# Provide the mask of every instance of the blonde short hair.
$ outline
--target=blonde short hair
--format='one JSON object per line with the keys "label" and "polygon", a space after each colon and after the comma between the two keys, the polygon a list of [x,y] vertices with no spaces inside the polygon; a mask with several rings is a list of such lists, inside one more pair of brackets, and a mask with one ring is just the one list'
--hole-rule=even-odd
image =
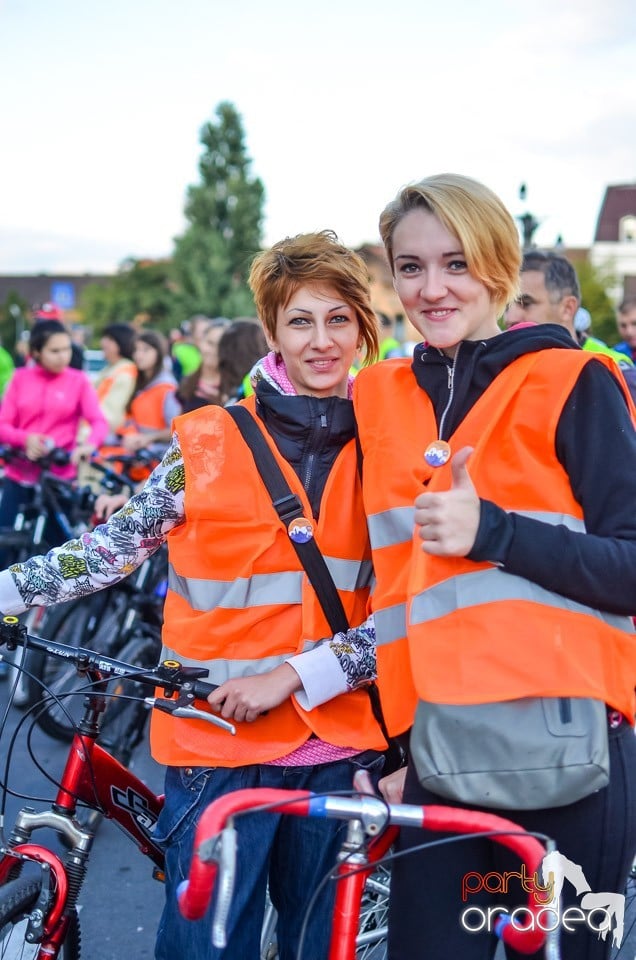
{"label": "blonde short hair", "polygon": [[249,281],[260,321],[271,338],[276,337],[276,321],[279,308],[286,306],[297,289],[306,284],[331,286],[356,313],[367,361],[377,359],[379,345],[377,318],[371,304],[368,268],[360,256],[341,244],[333,231],[325,230],[320,232],[304,234],[282,240],[256,256],[251,266]]}
{"label": "blonde short hair", "polygon": [[480,182],[458,174],[441,174],[426,178],[401,189],[396,198],[385,207],[379,220],[380,232],[393,273],[393,237],[396,227],[405,215],[415,209],[425,209],[437,216],[449,232],[459,239],[471,274],[484,284],[490,294],[492,301],[500,312],[518,296],[521,249],[518,231],[514,219],[496,194]]}

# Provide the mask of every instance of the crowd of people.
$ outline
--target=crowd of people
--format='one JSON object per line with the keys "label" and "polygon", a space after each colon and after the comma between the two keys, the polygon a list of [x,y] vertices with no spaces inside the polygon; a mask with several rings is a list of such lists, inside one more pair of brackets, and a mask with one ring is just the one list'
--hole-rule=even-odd
{"label": "crowd of people", "polygon": [[[463,722],[464,749],[478,751],[480,735],[461,711],[540,700],[567,712],[578,699],[601,704],[600,732],[606,739],[609,765],[603,786],[585,784],[566,799],[510,800],[501,812],[523,827],[553,837],[560,852],[581,867],[594,890],[621,893],[636,851],[636,641],[631,617],[636,613],[636,410],[625,378],[636,356],[636,302],[627,300],[618,310],[622,363],[575,322],[582,303],[576,273],[565,258],[552,252],[522,252],[514,219],[491,190],[471,178],[449,174],[427,178],[402,189],[380,215],[380,231],[404,314],[421,338],[411,356],[401,356],[395,332],[373,309],[366,265],[329,230],[288,238],[255,256],[249,279],[259,321],[195,318],[171,356],[161,335],[149,330],[130,338],[117,323],[102,333],[107,365],[89,404],[84,379],[72,414],[63,408],[64,430],[77,430],[81,418],[91,427],[81,452],[116,442],[126,451],[150,444],[162,458],[138,492],[89,535],[0,573],[0,611],[17,615],[38,604],[68,601],[121,579],[167,542],[171,572],[164,613],[164,656],[206,668],[216,688],[209,707],[239,727],[234,738],[198,722],[153,712],[150,750],[166,768],[165,804],[154,835],[166,848],[166,902],[157,937],[155,960],[187,955],[195,960],[241,960],[258,957],[266,889],[278,913],[278,957],[294,960],[308,908],[304,960],[326,960],[334,886],[318,884],[334,865],[343,834],[338,824],[262,814],[239,819],[238,870],[224,950],[210,943],[210,919],[189,923],[179,915],[175,891],[187,873],[197,818],[210,801],[242,786],[282,786],[323,792],[351,789],[353,768],[368,768],[389,802],[461,804],[489,810],[487,791],[456,801],[422,768],[428,740]],[[484,960],[495,956],[495,936],[470,932],[459,924],[463,875],[515,869],[484,840],[423,848],[421,831],[402,830],[392,879],[388,947],[389,960]],[[20,381],[30,376],[55,384],[71,362],[68,335],[59,330],[44,341],[34,325],[31,365],[11,382],[0,410],[0,425],[35,463],[48,442],[73,447],[62,427],[21,420]],[[228,406],[238,400],[261,431],[302,508],[288,528],[281,522]],[[322,551],[347,618],[348,630],[334,635],[289,537],[300,526]],[[563,960],[608,960],[611,944],[580,924],[562,935]],[[376,681],[388,734],[411,741],[405,765],[380,779],[387,744],[368,697],[369,682]],[[512,884],[504,895],[484,892],[480,905],[520,905],[521,886]],[[80,579],[63,573],[67,552],[85,558]],[[503,731],[492,734],[491,750],[505,750]],[[578,903],[573,889],[564,891],[564,907]]]}

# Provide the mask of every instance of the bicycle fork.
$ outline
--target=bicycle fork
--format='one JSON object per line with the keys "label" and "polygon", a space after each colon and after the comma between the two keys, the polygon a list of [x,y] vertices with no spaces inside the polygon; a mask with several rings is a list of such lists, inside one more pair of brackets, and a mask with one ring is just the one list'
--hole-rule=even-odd
{"label": "bicycle fork", "polygon": [[338,856],[338,866],[336,872],[336,894],[333,912],[332,933],[329,960],[355,960],[361,899],[367,879],[373,871],[376,863],[388,850],[395,838],[397,830],[390,828],[378,839],[370,841],[376,831],[370,832],[359,819],[348,820],[347,834]]}
{"label": "bicycle fork", "polygon": [[[24,939],[31,944],[41,943],[39,957],[56,958],[63,943],[70,917],[76,907],[86,872],[94,835],[82,829],[76,820],[67,814],[53,810],[37,812],[29,807],[23,807],[18,813],[6,847],[0,851],[3,855],[0,861],[0,884],[20,870],[20,864],[26,862],[39,863],[41,871],[41,888],[39,897],[29,917]],[[40,829],[50,829],[55,831],[68,849],[62,858],[42,845],[31,842],[32,833]]]}

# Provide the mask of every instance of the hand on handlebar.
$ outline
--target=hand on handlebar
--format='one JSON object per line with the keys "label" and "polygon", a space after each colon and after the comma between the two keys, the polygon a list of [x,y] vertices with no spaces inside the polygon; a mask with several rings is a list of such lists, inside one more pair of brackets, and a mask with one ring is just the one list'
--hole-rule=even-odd
{"label": "hand on handlebar", "polygon": [[403,802],[403,795],[407,768],[403,767],[388,775],[380,779],[378,784],[378,788],[381,794],[388,803],[395,804],[399,804]]}
{"label": "hand on handlebar", "polygon": [[282,703],[302,686],[299,676],[289,664],[285,663],[268,673],[261,675],[231,679],[221,684],[207,699],[212,709],[226,719],[250,722],[257,720],[259,716]]}
{"label": "hand on handlebar", "polygon": [[147,434],[140,433],[136,434],[132,433],[123,435],[122,443],[125,449],[134,453],[148,446],[150,439]]}
{"label": "hand on handlebar", "polygon": [[90,459],[95,452],[95,446],[85,443],[76,445],[70,455],[70,462],[76,465],[82,461],[86,461]]}
{"label": "hand on handlebar", "polygon": [[25,453],[27,458],[32,461],[37,461],[46,455],[55,445],[52,439],[43,434],[38,434],[34,433],[27,435],[24,447]]}
{"label": "hand on handlebar", "polygon": [[126,494],[100,494],[96,499],[93,512],[98,521],[105,521],[115,512],[126,503],[129,498]]}

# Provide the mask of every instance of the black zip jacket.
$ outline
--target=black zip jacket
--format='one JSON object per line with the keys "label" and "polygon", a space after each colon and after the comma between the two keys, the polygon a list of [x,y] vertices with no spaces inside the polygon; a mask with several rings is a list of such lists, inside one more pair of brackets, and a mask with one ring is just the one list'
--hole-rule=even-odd
{"label": "black zip jacket", "polygon": [[353,406],[351,400],[335,397],[319,398],[305,395],[291,396],[281,394],[265,381],[259,381],[256,386],[257,412],[273,439],[280,453],[293,468],[303,484],[311,504],[314,518],[318,519],[321,500],[326,481],[336,458],[344,446],[354,435],[354,423]]}
{"label": "black zip jacket", "polygon": [[[610,372],[601,363],[591,362],[583,370],[564,407],[556,433],[556,455],[568,474],[575,498],[582,506],[587,532],[583,534],[505,511],[492,502],[482,499],[479,530],[468,559],[498,563],[506,571],[521,576],[559,594],[610,613],[636,615],[636,435],[621,388]],[[579,349],[565,329],[551,323],[507,332],[484,341],[462,341],[453,362],[436,348],[417,346],[414,353],[413,369],[418,385],[431,397],[439,426],[447,406],[440,435],[443,440],[449,438],[478,398],[502,369],[521,355],[546,348]]]}

